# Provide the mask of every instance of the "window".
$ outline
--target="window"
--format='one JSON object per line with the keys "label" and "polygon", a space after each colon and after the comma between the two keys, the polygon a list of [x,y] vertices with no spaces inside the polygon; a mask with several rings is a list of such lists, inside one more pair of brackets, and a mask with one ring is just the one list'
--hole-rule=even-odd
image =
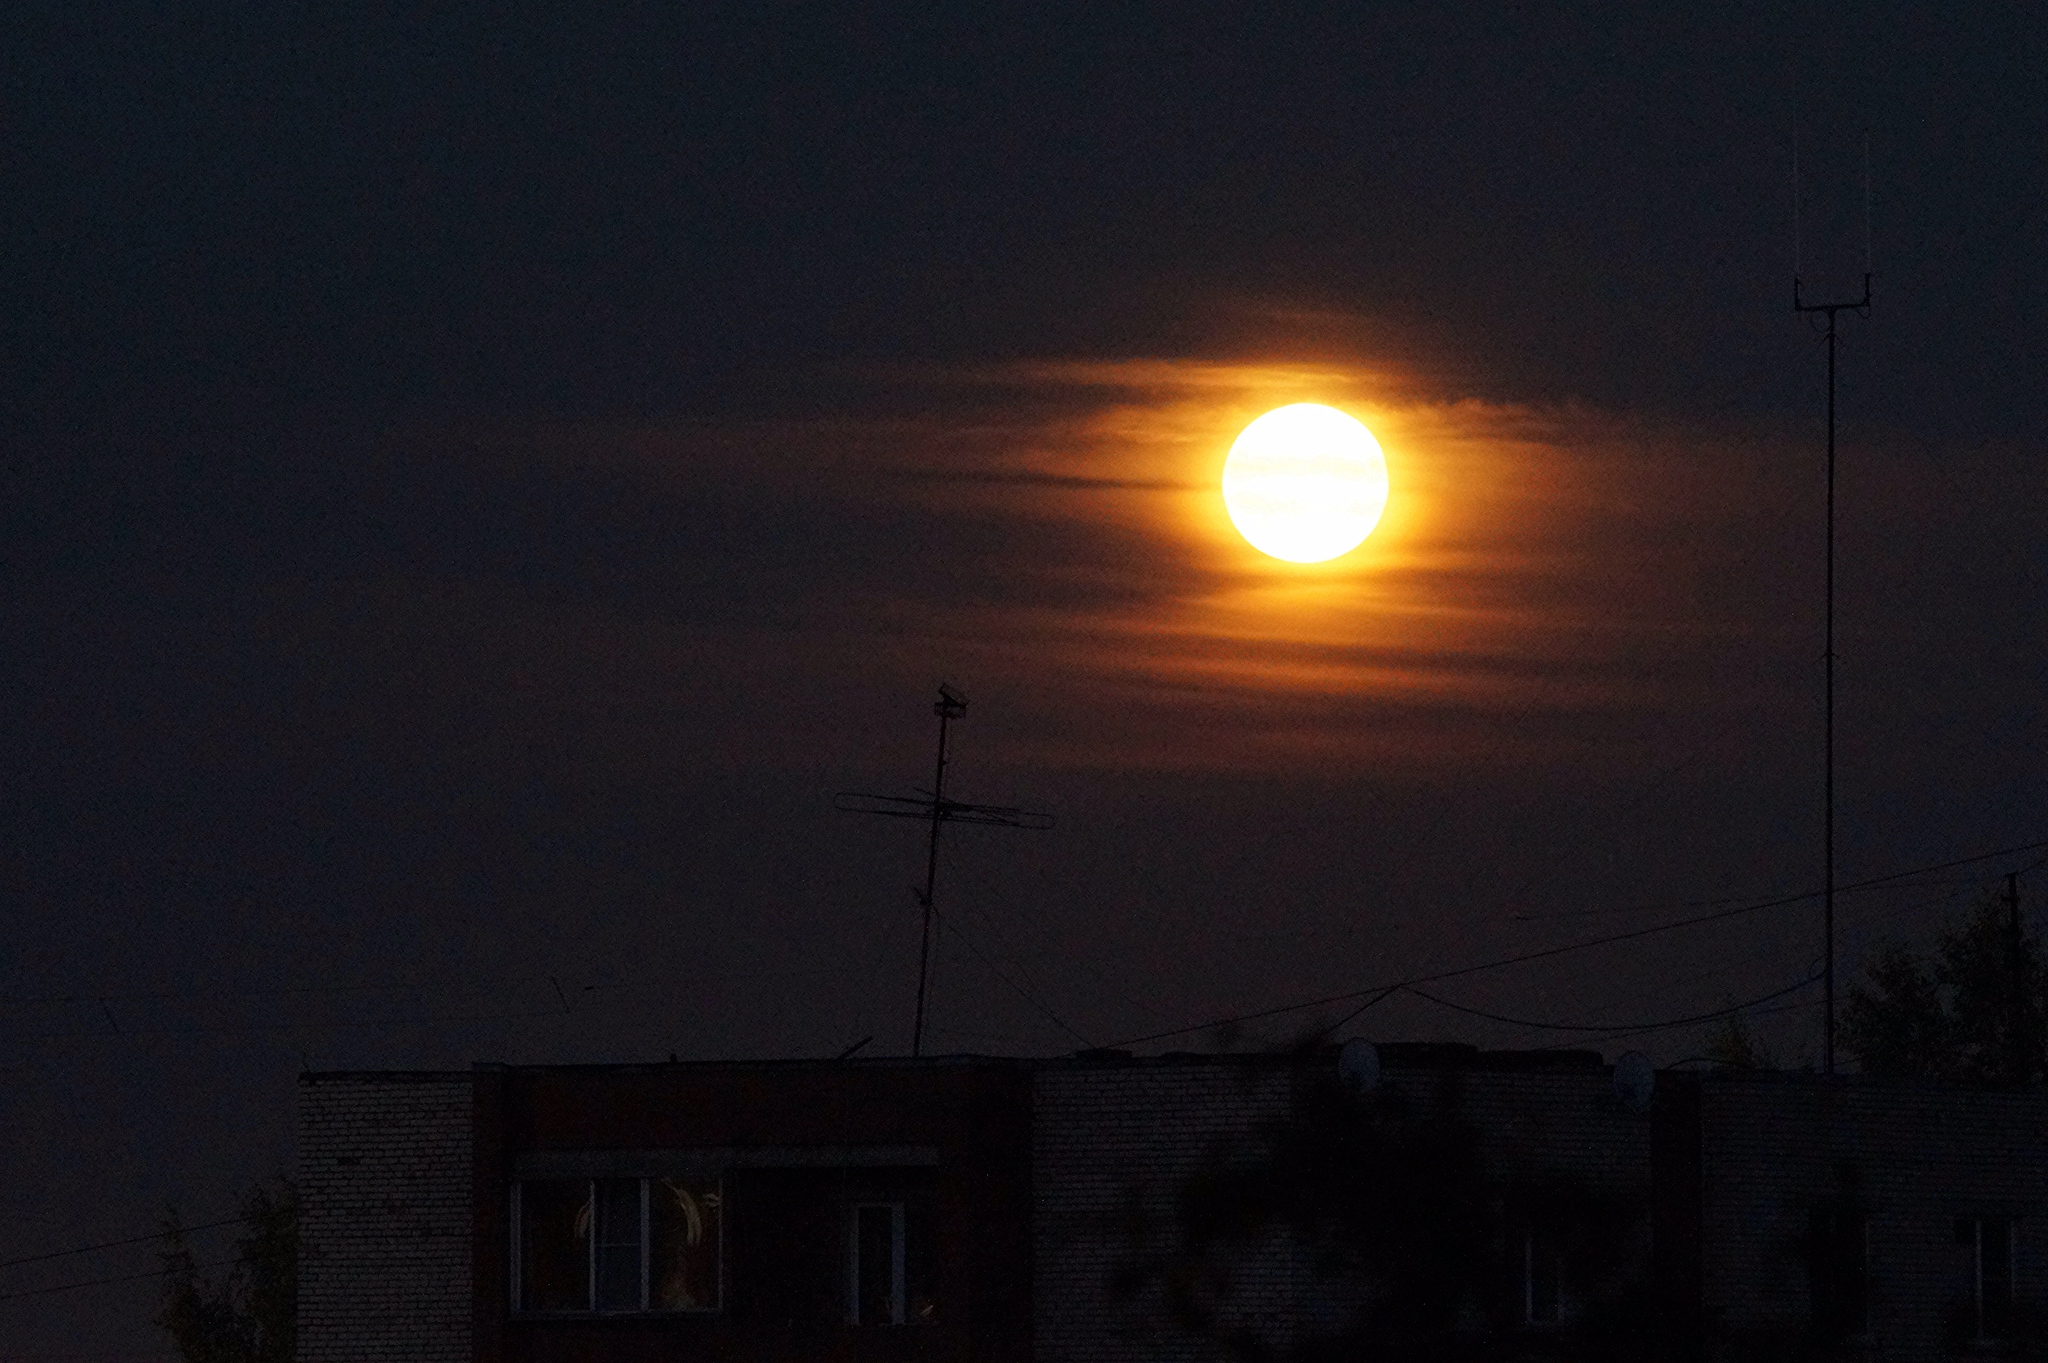
{"label": "window", "polygon": [[602,1313],[718,1311],[722,1304],[723,1191],[717,1180],[659,1177],[528,1180],[514,1188],[514,1309],[524,1312]]}
{"label": "window", "polygon": [[648,1179],[650,1214],[647,1243],[649,1309],[667,1311],[716,1311],[722,1304],[723,1199],[720,1184],[666,1178]]}
{"label": "window", "polygon": [[591,1186],[588,1180],[536,1182],[519,1185],[515,1221],[517,1240],[517,1306],[528,1311],[588,1311],[591,1307],[589,1276],[590,1249],[588,1244]]}
{"label": "window", "polygon": [[1814,1207],[1809,1216],[1808,1250],[1811,1321],[1815,1333],[1825,1340],[1837,1340],[1868,1333],[1868,1272],[1866,1222],[1862,1212],[1838,1206]]}
{"label": "window", "polygon": [[1998,1340],[2012,1337],[2014,1322],[2013,1299],[2013,1222],[2006,1218],[1966,1218],[1957,1222],[1957,1239],[1970,1255],[1971,1294],[1969,1308],[1970,1337],[1980,1340]]}
{"label": "window", "polygon": [[855,1325],[902,1324],[906,1321],[906,1285],[905,1207],[900,1203],[863,1203],[852,1206],[849,1217],[848,1320]]}
{"label": "window", "polygon": [[1520,1248],[1518,1304],[1521,1322],[1525,1324],[1555,1324],[1559,1319],[1560,1264],[1556,1247],[1547,1237],[1532,1229],[1522,1232]]}
{"label": "window", "polygon": [[594,1204],[597,1214],[594,1275],[596,1309],[603,1311],[631,1311],[645,1309],[644,1260],[642,1253],[645,1181],[637,1179],[603,1179],[594,1182]]}

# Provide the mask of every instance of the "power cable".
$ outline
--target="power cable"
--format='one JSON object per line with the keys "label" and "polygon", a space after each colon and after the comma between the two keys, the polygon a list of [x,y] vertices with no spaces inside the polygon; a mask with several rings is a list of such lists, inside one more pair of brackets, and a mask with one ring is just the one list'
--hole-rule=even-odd
{"label": "power cable", "polygon": [[[1208,1021],[1113,1043],[1120,1048],[1345,1002],[1399,988],[1407,988],[1646,937],[1818,898],[1826,891],[1812,890],[1672,922],[1519,954],[1304,1001]],[[2048,847],[2048,838],[1982,854],[1888,874],[1836,888],[1837,892],[1896,882],[1916,876]]]}
{"label": "power cable", "polygon": [[[1690,984],[1735,970],[1774,953],[1757,952],[1739,959],[1726,961],[1692,973],[1674,981],[1667,980],[1663,987],[1644,991],[1591,1008],[1587,1011],[1592,1016],[1648,998],[1669,993],[1673,984]],[[1888,917],[1913,912],[1931,905],[1951,902],[1971,892],[1966,888],[1929,899],[1916,900],[1904,905],[1893,905],[1881,911]],[[1918,882],[1914,884],[1953,883],[1976,887],[1985,883],[1979,878],[1972,877],[1951,882]],[[1588,1032],[1627,1025],[1619,1023],[1607,1023],[1598,1028],[1588,1025],[1583,1028]],[[1531,1023],[1526,1030],[1540,1031],[1550,1029],[1548,1024]],[[1914,888],[1911,883],[1900,888]]]}
{"label": "power cable", "polygon": [[[1810,999],[1755,1010],[1750,1016],[1767,1016],[1821,1006],[1825,999]],[[1626,1039],[1643,1033],[1629,1029],[1587,1038],[1588,1041],[1602,1041]]]}
{"label": "power cable", "polygon": [[[1930,899],[1916,901],[1912,904],[1895,907],[1892,912],[1908,912],[1936,904],[1949,903],[1968,895],[1969,889],[1963,889]],[[1799,1002],[1766,1009],[1758,1009],[1754,1015],[1766,1016],[1817,1006],[1824,1000],[1805,1000]],[[1608,1033],[1591,1040],[1611,1040],[1629,1037],[1660,1029],[1653,1027]],[[2048,864],[2048,858],[2041,858],[2015,874],[2024,874],[2029,870]],[[1984,883],[1977,879],[1936,882],[1980,886]],[[1748,1004],[1735,1006],[1728,1015],[1749,1008],[1760,999]]]}
{"label": "power cable", "polygon": [[974,920],[978,931],[985,929],[995,940],[998,949],[1007,952],[1007,962],[1023,983],[1042,995],[1048,992],[1026,963],[1016,943],[1004,932],[994,916],[974,906],[968,898],[963,895],[960,908],[955,914],[954,932],[966,942],[963,924],[969,917]]}
{"label": "power cable", "polygon": [[986,955],[962,930],[949,913],[942,915],[934,912],[934,920],[943,928],[951,932],[995,976],[1022,997],[1047,1019],[1085,1048],[1093,1044],[1028,990],[1011,978]]}
{"label": "power cable", "polygon": [[92,1252],[98,1250],[147,1243],[169,1237],[174,1234],[184,1234],[241,1224],[241,1218],[229,1219],[182,1228],[177,1231],[165,1231],[150,1235],[114,1241],[0,1261],[0,1269]]}
{"label": "power cable", "polygon": [[[0,1294],[0,1302],[54,1294],[92,1286],[139,1281],[168,1276],[183,1269],[162,1269],[140,1273],[69,1283],[25,1291]],[[208,1270],[231,1266],[235,1261],[223,1260],[211,1263],[193,1266],[195,1270]]]}
{"label": "power cable", "polygon": [[1551,1023],[1505,1016],[1459,1004],[1415,988],[1405,988],[1406,992],[1448,1009],[1492,1021],[1536,1030],[1593,1034],[1619,1030],[1637,1034],[1719,1019],[1780,998],[1816,983],[1819,977],[1809,977],[1789,986],[1741,1003],[1697,1015],[1644,1023],[1613,1023],[1602,1025]]}
{"label": "power cable", "polygon": [[[1648,999],[1669,997],[1677,985],[1689,986],[1743,969],[1761,961],[1774,960],[1780,953],[1775,950],[1760,950],[1738,958],[1723,960],[1680,977],[1666,978],[1657,986],[1589,1007],[1580,1016],[1584,1019],[1601,1016]],[[1598,1025],[1612,1027],[1624,1024],[1609,1022]]]}
{"label": "power cable", "polygon": [[[1660,901],[1603,909],[1565,910],[1543,913],[1509,913],[1506,921],[1531,923],[1577,919],[1627,916],[1672,909],[1708,908],[1750,902],[1750,896],[1729,896],[1716,899]],[[1889,888],[1913,888],[1911,884],[1895,886],[1873,882],[1851,887],[1836,887],[1839,894]],[[1977,877],[1959,877],[1948,881],[1936,882],[1917,882],[1923,884],[1941,883],[1974,886],[1984,883]]]}
{"label": "power cable", "polygon": [[1401,986],[1389,987],[1371,995],[1368,999],[1336,1021],[1318,1032],[1317,1039],[1324,1037],[1346,1025],[1397,991]]}
{"label": "power cable", "polygon": [[[1387,992],[1668,932],[1814,899],[1824,892],[1816,890],[1759,901],[1671,922],[1390,982],[1311,1000],[1217,1019],[1116,1042],[1124,1047],[1359,999],[1370,1000],[1356,1011],[1361,1012]],[[4,1035],[0,1039],[23,1041],[104,1038],[108,1036],[246,1034],[380,1030],[448,1024],[535,1021],[564,1016],[558,1009],[539,1011],[445,1015],[418,1018],[144,1027],[126,1027],[117,1032],[95,1028]],[[1923,875],[2048,847],[2048,838],[1977,855],[1919,867],[1835,888],[1838,895],[1891,885]],[[227,998],[425,990],[421,985],[379,985],[375,986],[309,986],[237,992]],[[103,996],[87,994],[9,1001],[18,1004],[73,1004],[189,996],[185,990]],[[1022,993],[1038,1010],[1076,1040],[1085,1040],[1041,1001],[998,972],[1006,984]],[[627,990],[643,987],[642,982],[627,981],[584,986],[580,992]],[[2024,875],[2048,864],[2048,858],[2038,859],[2020,870]],[[972,943],[968,944],[993,972],[997,969]],[[1724,900],[1702,900],[1700,904],[1728,903]]]}

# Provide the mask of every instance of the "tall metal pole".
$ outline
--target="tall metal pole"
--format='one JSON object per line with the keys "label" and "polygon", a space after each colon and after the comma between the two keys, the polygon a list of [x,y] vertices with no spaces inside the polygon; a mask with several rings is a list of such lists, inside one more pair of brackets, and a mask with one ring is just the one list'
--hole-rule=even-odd
{"label": "tall metal pole", "polygon": [[2009,1034],[2008,1039],[2010,1082],[2023,1085],[2031,1080],[2034,1068],[2031,1019],[2032,1005],[2027,996],[2026,946],[2020,914],[2017,873],[2007,873],[2004,898],[2007,920],[2010,985]]}
{"label": "tall metal pole", "polygon": [[948,822],[1043,830],[1055,825],[1051,814],[1014,807],[975,804],[947,799],[944,794],[950,722],[965,715],[967,700],[947,685],[941,685],[934,711],[940,722],[934,785],[929,795],[911,797],[865,792],[841,792],[834,797],[834,807],[849,812],[918,819],[929,823],[926,877],[922,890],[910,888],[923,909],[918,979],[911,1054],[920,1057],[926,1020],[933,937],[938,922],[935,910],[936,875],[941,827]]}
{"label": "tall metal pole", "polygon": [[952,719],[964,716],[966,702],[943,687],[934,708],[940,722],[928,844],[927,874],[924,888],[920,896],[923,913],[919,974],[913,1033],[913,1058],[920,1055],[925,1019],[940,830],[948,815],[943,793],[949,724]]}
{"label": "tall metal pole", "polygon": [[1867,317],[1870,304],[1871,273],[1864,273],[1861,299],[1850,302],[1807,304],[1802,301],[1798,276],[1794,280],[1795,314],[1824,313],[1827,321],[1826,555],[1824,630],[1824,757],[1825,815],[1824,819],[1825,1051],[1826,1074],[1836,1073],[1835,898],[1835,787],[1834,752],[1835,666],[1834,631],[1836,431],[1836,370],[1837,314],[1846,309]]}
{"label": "tall metal pole", "polygon": [[1826,1074],[1836,1073],[1835,930],[1835,802],[1834,735],[1835,670],[1834,627],[1836,433],[1836,321],[1834,311],[1828,313],[1827,348],[1828,397],[1827,401],[1825,641],[1824,645],[1825,733],[1825,867],[1824,884],[1825,948]]}

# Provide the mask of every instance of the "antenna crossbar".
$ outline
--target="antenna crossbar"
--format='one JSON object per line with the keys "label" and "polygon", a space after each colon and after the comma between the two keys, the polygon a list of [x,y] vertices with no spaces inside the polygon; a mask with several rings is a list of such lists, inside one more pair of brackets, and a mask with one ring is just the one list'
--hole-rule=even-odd
{"label": "antenna crossbar", "polygon": [[1054,826],[1054,815],[1012,807],[973,804],[928,798],[893,796],[863,792],[843,792],[834,796],[834,808],[842,811],[905,818],[1036,829],[1048,829]]}
{"label": "antenna crossbar", "polygon": [[933,710],[939,721],[938,749],[933,789],[928,795],[898,796],[867,792],[842,792],[834,796],[834,807],[841,811],[926,821],[929,825],[926,875],[923,890],[912,890],[923,910],[918,983],[912,1041],[912,1057],[921,1055],[926,1015],[940,830],[947,822],[1041,830],[1055,826],[1052,814],[1015,807],[972,804],[948,799],[943,795],[950,722],[964,716],[968,701],[947,685],[941,684]]}

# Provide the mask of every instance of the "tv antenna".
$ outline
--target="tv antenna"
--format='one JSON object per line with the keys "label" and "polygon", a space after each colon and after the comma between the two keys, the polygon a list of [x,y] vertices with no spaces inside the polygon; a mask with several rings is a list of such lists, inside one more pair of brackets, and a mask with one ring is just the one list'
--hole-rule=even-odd
{"label": "tv antenna", "polygon": [[936,873],[941,828],[948,822],[1046,830],[1054,825],[1053,815],[1011,807],[970,804],[947,799],[944,792],[950,722],[964,717],[968,701],[945,683],[940,685],[933,711],[940,720],[934,786],[928,794],[907,797],[858,792],[841,792],[834,797],[834,808],[844,811],[923,820],[929,823],[926,877],[922,892],[912,889],[923,910],[918,982],[913,1029],[912,1057],[920,1056],[925,1023],[935,900]]}
{"label": "tv antenna", "polygon": [[1825,1072],[1831,1075],[1836,1071],[1834,856],[1835,830],[1834,721],[1835,682],[1834,619],[1835,539],[1837,315],[1845,311],[1867,318],[1871,309],[1870,182],[1868,135],[1864,145],[1865,267],[1860,298],[1811,304],[1802,298],[1799,253],[1799,183],[1796,144],[1793,157],[1795,262],[1793,285],[1795,315],[1824,315],[1827,369],[1825,641],[1824,650],[1825,729],[1824,746],[1825,822],[1824,844],[1825,1024]]}

